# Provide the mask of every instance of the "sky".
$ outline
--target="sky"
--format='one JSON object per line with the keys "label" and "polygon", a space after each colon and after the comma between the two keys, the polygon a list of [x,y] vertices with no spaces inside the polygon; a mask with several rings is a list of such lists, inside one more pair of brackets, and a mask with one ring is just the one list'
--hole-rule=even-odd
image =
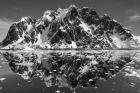
{"label": "sky", "polygon": [[20,20],[22,16],[23,17],[26,16],[30,16],[37,19],[41,17],[46,10],[55,10],[55,11],[59,8],[66,8],[70,6],[71,5],[75,5],[79,8],[85,7],[89,7],[95,9],[99,15],[102,15],[107,14],[116,20],[124,26],[131,30],[131,32],[135,34],[140,36],[140,0],[0,0],[0,12],[1,10],[0,17],[0,41],[1,41],[5,38],[9,28],[13,23]]}

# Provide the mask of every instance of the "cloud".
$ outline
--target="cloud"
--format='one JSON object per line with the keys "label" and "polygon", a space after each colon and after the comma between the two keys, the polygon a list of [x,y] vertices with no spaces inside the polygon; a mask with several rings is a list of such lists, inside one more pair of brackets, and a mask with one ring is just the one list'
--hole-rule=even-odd
{"label": "cloud", "polygon": [[140,12],[136,10],[127,10],[126,13],[128,16],[128,21],[131,22],[139,22],[140,20]]}
{"label": "cloud", "polygon": [[13,22],[11,19],[5,18],[0,18],[0,41],[2,41],[6,36],[9,29]]}
{"label": "cloud", "polygon": [[24,9],[17,7],[12,7],[13,10],[18,11],[22,11]]}
{"label": "cloud", "polygon": [[129,16],[129,20],[132,22],[135,22],[140,21],[140,15],[138,14],[133,15]]}

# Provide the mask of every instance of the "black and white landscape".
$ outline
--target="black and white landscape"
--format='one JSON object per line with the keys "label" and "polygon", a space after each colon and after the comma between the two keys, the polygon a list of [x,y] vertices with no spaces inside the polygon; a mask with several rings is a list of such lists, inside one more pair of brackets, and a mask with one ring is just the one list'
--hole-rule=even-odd
{"label": "black and white landscape", "polygon": [[37,19],[32,19],[30,16],[21,18],[21,20],[12,24],[12,25],[9,30],[6,37],[1,43],[1,49],[19,49],[23,50],[36,49],[135,49],[139,48],[139,38],[132,34],[131,31],[123,26],[118,22],[109,16],[107,15],[100,16],[96,11],[90,8],[86,7],[84,7],[80,9],[75,6],[76,5],[71,5],[70,7],[66,9],[62,9],[60,8],[55,11],[48,10],[44,12],[44,14],[41,18]]}
{"label": "black and white landscape", "polygon": [[140,93],[140,32],[139,34],[140,26],[140,8],[139,6],[140,2],[137,0],[105,0],[107,1],[99,0],[57,0],[14,0],[13,1],[3,0],[0,4],[0,11],[2,11],[0,15],[0,84],[0,93]]}
{"label": "black and white landscape", "polygon": [[27,51],[22,51],[18,50],[16,51],[2,51],[0,52],[1,56],[1,65],[0,63],[1,68],[0,72],[1,74],[0,83],[1,93],[27,93],[31,92],[38,93],[74,93],[72,92],[81,93],[87,93],[91,92],[98,93],[102,93],[106,92],[111,93],[126,93],[124,92],[131,93],[139,93],[140,77],[140,61],[139,57],[140,55],[140,51],[134,50],[129,51],[127,50],[89,50],[85,51],[85,50],[81,51],[77,50],[49,50],[43,51],[45,50]]}

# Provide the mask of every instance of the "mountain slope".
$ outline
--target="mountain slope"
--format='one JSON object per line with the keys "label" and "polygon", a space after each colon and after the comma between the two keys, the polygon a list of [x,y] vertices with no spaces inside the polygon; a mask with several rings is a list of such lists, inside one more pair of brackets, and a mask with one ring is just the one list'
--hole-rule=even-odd
{"label": "mountain slope", "polygon": [[5,49],[22,49],[31,48],[35,49],[39,48],[44,49],[54,49],[73,48],[80,48],[93,49],[97,48],[101,49],[128,48],[137,47],[136,41],[135,41],[133,37],[135,37],[131,34],[129,30],[124,27],[115,20],[111,18],[111,17],[107,15],[101,16],[98,15],[95,10],[85,7],[81,8],[83,9],[78,9],[76,6],[72,5],[69,8],[65,9],[61,9],[59,8],[56,12],[54,11],[49,10],[43,13],[45,14],[38,20],[33,19],[30,17],[25,17],[21,19],[21,21],[14,23],[10,28],[6,37],[2,42],[2,48]]}

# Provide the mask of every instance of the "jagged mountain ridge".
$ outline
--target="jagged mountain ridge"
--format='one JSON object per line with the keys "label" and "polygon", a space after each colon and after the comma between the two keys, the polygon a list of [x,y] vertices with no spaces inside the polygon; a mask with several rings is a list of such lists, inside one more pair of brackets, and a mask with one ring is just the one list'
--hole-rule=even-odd
{"label": "jagged mountain ridge", "polygon": [[43,13],[45,14],[41,17],[41,18],[37,20],[30,17],[23,17],[20,21],[13,24],[10,28],[6,37],[2,42],[2,48],[5,49],[24,49],[31,48],[38,49],[36,48],[43,49],[53,49],[72,48],[81,48],[92,49],[96,48],[105,49],[124,48],[128,48],[137,47],[136,41],[134,40],[133,35],[128,29],[124,27],[115,20],[113,19],[109,16],[108,15],[100,16],[96,13],[96,11],[87,7],[83,7],[82,9],[78,9],[76,6],[72,5],[69,8],[65,9],[61,9],[59,8],[56,12],[54,11],[49,10]]}

